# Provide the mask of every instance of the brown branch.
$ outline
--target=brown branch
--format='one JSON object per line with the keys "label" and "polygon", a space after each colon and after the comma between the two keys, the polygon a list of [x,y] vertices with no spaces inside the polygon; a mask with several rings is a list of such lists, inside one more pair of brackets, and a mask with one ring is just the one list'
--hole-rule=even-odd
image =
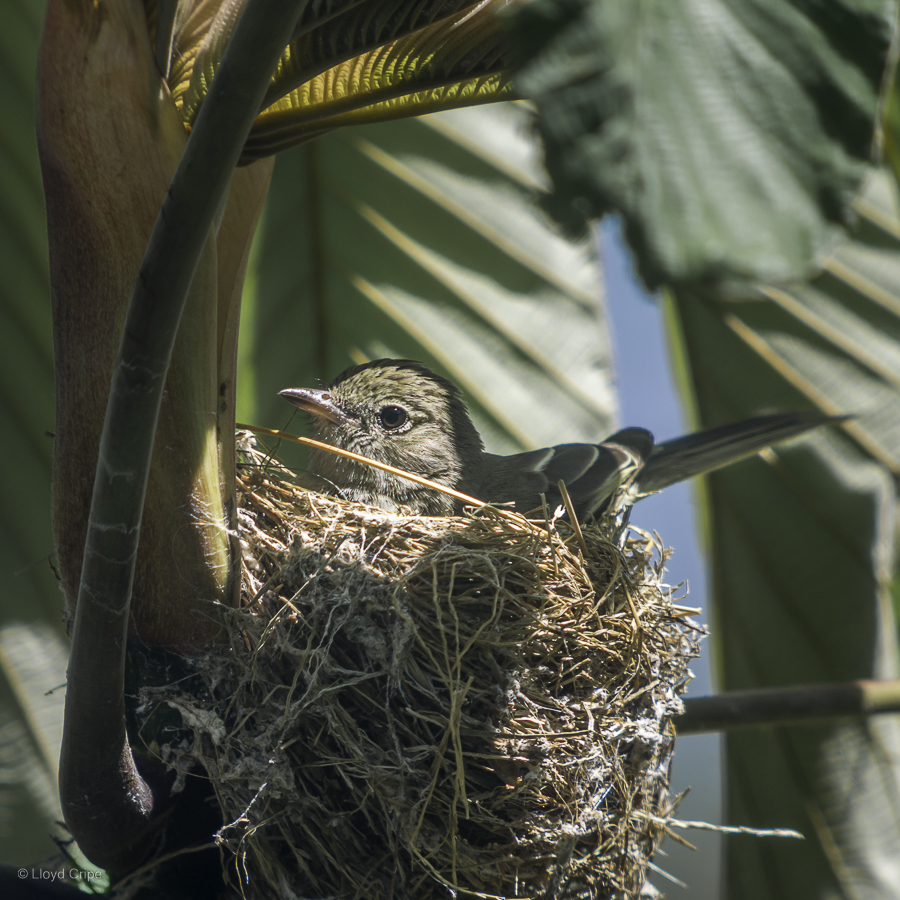
{"label": "brown branch", "polygon": [[900,712],[900,680],[860,680],[850,682],[784,687],[730,692],[712,696],[685,699],[685,713],[673,719],[679,734],[696,734],[752,727],[780,726],[850,717],[859,717]]}

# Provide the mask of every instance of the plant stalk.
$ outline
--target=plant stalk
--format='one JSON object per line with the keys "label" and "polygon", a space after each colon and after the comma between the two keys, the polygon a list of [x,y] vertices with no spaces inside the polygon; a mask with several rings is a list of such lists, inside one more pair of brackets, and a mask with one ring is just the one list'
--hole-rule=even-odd
{"label": "plant stalk", "polygon": [[675,718],[674,722],[679,735],[696,734],[754,727],[781,727],[808,722],[900,712],[900,679],[894,680],[861,680],[843,683],[823,684],[728,692],[719,695],[685,699],[685,713]]}
{"label": "plant stalk", "polygon": [[133,578],[151,455],[162,395],[176,334],[197,264],[279,56],[287,44],[306,1],[248,0],[194,127],[156,223],[130,301],[114,371],[102,434],[72,638],[60,776],[61,802],[69,828],[89,860],[116,873],[128,872],[147,855],[163,822],[165,804],[160,785],[149,784],[137,770],[125,731],[124,678],[126,639]]}

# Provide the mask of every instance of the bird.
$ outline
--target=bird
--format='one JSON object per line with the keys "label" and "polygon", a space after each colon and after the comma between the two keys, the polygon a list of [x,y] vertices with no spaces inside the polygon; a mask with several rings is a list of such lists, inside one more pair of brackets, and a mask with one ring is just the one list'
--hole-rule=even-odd
{"label": "bird", "polygon": [[[311,414],[315,439],[428,479],[484,502],[512,505],[516,512],[527,513],[542,507],[542,494],[551,510],[563,503],[558,481],[564,482],[578,520],[602,514],[615,497],[626,497],[626,505],[670,485],[733,463],[765,448],[819,426],[845,419],[807,411],[764,415],[708,429],[656,444],[650,430],[638,427],[623,428],[598,443],[570,443],[508,455],[489,454],[471,418],[459,387],[416,360],[384,358],[348,367],[322,389],[290,388],[280,391],[280,396]],[[445,517],[461,513],[464,501],[386,471],[319,449],[312,449],[302,485],[392,512]]]}

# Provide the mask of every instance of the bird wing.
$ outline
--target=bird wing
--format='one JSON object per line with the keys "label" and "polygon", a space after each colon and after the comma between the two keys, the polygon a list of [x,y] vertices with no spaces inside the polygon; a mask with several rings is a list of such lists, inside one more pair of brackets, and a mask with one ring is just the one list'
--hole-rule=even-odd
{"label": "bird wing", "polygon": [[597,446],[588,444],[564,444],[527,454],[519,455],[525,457],[534,456],[535,470],[543,473],[550,485],[555,485],[559,478],[565,478],[566,482],[578,480],[596,464],[598,457]]}
{"label": "bird wing", "polygon": [[545,493],[549,508],[554,509],[563,502],[557,484],[564,480],[578,519],[602,512],[618,489],[624,486],[629,488],[624,502],[628,504],[677,482],[726,466],[771,445],[799,435],[823,424],[845,421],[846,416],[832,417],[812,412],[792,412],[757,417],[708,429],[655,445],[652,434],[644,428],[628,428],[617,432],[598,444],[566,444],[504,457],[486,454],[479,484],[469,492],[496,502],[514,501],[517,511],[527,512],[540,507],[540,494]]}
{"label": "bird wing", "polygon": [[807,411],[765,415],[711,428],[657,444],[653,449],[635,481],[635,492],[641,496],[664,488],[675,483],[722,467],[754,454],[771,445],[802,434],[823,424],[844,421],[846,416],[833,417]]}
{"label": "bird wing", "polygon": [[635,474],[651,451],[653,444],[652,434],[644,429],[630,428],[617,433],[600,444],[565,444],[505,457],[493,457],[491,484],[486,484],[484,493],[500,498],[508,484],[506,499],[514,499],[518,510],[524,512],[540,506],[540,493],[545,493],[551,510],[563,502],[557,484],[561,480],[565,483],[577,516],[582,519],[600,510],[619,487]]}
{"label": "bird wing", "polygon": [[654,440],[652,433],[644,428],[632,427],[618,431],[596,446],[598,453],[597,462],[579,479],[573,483],[566,482],[578,518],[582,519],[604,510],[617,490],[630,482],[639,474],[653,450]]}

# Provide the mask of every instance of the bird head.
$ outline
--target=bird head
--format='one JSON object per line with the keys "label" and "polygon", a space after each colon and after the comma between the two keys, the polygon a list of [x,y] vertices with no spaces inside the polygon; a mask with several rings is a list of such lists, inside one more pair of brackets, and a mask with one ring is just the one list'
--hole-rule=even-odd
{"label": "bird head", "polygon": [[[314,438],[425,477],[454,488],[466,464],[480,459],[483,443],[470,418],[458,388],[417,361],[398,359],[381,359],[346,369],[323,389],[292,388],[280,392],[288,401],[312,414]],[[321,450],[311,452],[309,471],[330,481],[348,496],[384,495],[396,497],[398,491],[412,495],[431,490],[406,481],[398,486],[395,476]],[[434,503],[444,503],[438,494]]]}

